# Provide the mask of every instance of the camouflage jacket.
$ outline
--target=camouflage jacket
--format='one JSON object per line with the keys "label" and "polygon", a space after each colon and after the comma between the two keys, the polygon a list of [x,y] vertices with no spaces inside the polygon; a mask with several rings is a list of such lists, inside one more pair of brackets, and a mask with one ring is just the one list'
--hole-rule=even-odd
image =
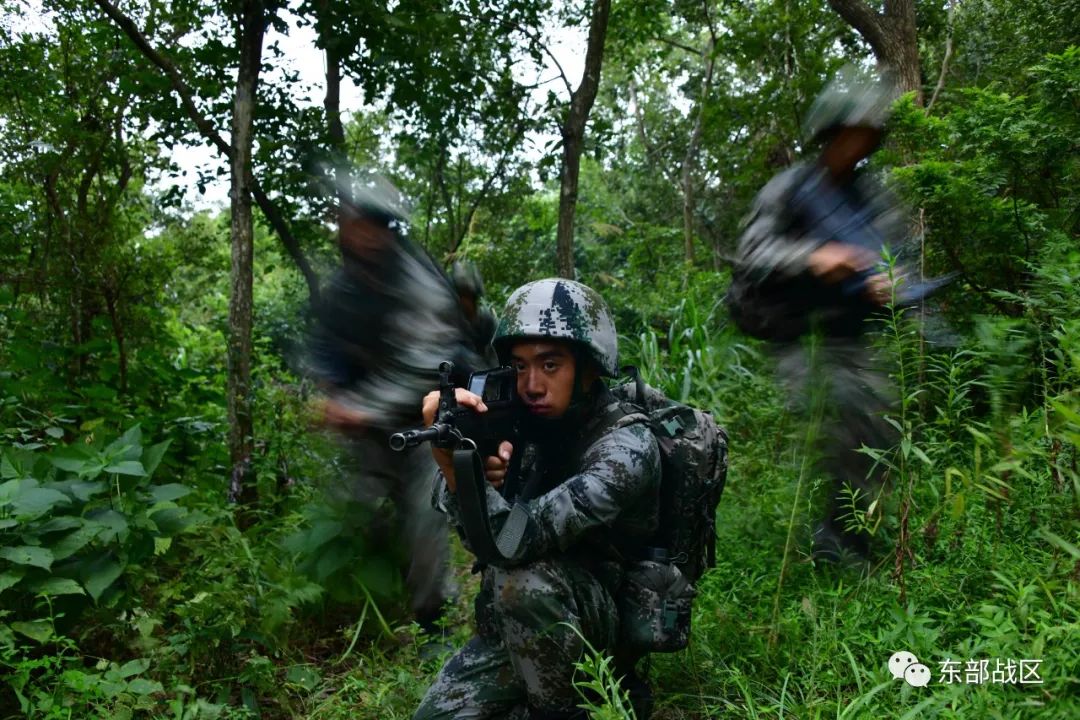
{"label": "camouflage jacket", "polygon": [[372,426],[384,430],[396,430],[419,423],[422,397],[438,384],[438,363],[451,359],[461,374],[487,366],[485,361],[474,351],[465,320],[453,289],[422,251],[411,252],[404,243],[398,243],[374,268],[347,264],[335,273],[316,312],[317,323],[309,361],[313,376],[333,387],[334,399],[373,417]]}
{"label": "camouflage jacket", "polygon": [[[792,167],[775,176],[758,194],[739,238],[735,264],[735,281],[745,283],[749,302],[762,306],[754,309],[775,316],[779,334],[791,339],[809,330],[811,315],[817,315],[829,335],[856,335],[862,332],[864,320],[878,308],[859,294],[845,294],[839,285],[824,285],[808,273],[808,257],[826,242],[837,240],[824,225],[805,216],[795,198],[813,196],[829,183],[826,170],[816,165],[801,164]],[[847,234],[866,237],[870,241],[862,246],[878,253],[886,245],[895,253],[900,253],[908,242],[904,208],[888,190],[866,172],[857,171],[853,179],[843,187],[830,186],[828,191],[842,195],[848,206],[858,209],[846,225]]]}
{"label": "camouflage jacket", "polygon": [[[593,401],[580,430],[567,442],[529,443],[513,452],[522,454],[520,476],[531,486],[536,476],[538,491],[524,501],[529,517],[525,535],[509,565],[571,553],[579,560],[591,555],[597,559],[609,559],[611,550],[643,545],[657,530],[661,474],[659,450],[655,438],[644,422],[618,422],[606,428],[602,427],[607,411],[614,406],[611,394],[604,388]],[[447,515],[461,534],[461,525],[456,495],[449,491],[440,471],[435,481],[433,505]],[[492,531],[497,534],[511,511],[511,504],[489,484],[485,484]]]}

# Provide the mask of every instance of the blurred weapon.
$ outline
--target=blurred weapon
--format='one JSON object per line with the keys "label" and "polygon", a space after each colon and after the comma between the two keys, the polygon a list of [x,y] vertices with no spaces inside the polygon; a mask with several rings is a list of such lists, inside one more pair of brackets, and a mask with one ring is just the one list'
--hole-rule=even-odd
{"label": "blurred weapon", "polygon": [[[881,254],[887,243],[875,227],[870,203],[857,204],[822,176],[813,182],[805,182],[791,198],[791,206],[794,213],[803,218],[812,235],[826,240],[863,248],[877,254]],[[896,289],[896,302],[900,305],[916,304],[950,283],[956,276],[955,272],[948,275],[923,281],[899,284]],[[844,297],[854,297],[864,293],[869,278],[888,270],[879,264],[846,278],[839,286]]]}

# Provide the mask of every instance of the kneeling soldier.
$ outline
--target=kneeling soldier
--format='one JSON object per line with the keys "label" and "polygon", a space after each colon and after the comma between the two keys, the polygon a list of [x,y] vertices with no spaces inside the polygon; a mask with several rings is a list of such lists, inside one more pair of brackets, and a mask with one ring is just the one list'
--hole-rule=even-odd
{"label": "kneeling soldier", "polygon": [[[485,458],[487,512],[493,533],[499,533],[514,507],[527,513],[518,541],[503,558],[493,560],[484,568],[476,608],[477,634],[444,666],[413,719],[521,717],[538,718],[585,718],[572,678],[587,641],[596,649],[614,650],[619,632],[619,615],[614,598],[625,570],[623,558],[634,558],[657,530],[661,474],[659,448],[647,426],[640,422],[612,422],[619,406],[602,379],[618,375],[617,334],[605,303],[595,291],[571,280],[548,279],[524,285],[509,298],[493,342],[501,362],[517,370],[517,390],[526,410],[518,443],[502,442],[496,456]],[[462,531],[453,461],[446,450],[433,449],[439,468],[433,502]],[[458,388],[457,403],[484,413],[486,409],[481,397]],[[424,398],[424,422],[432,424],[440,398],[436,391]],[[512,480],[521,491],[501,494],[498,489]]]}

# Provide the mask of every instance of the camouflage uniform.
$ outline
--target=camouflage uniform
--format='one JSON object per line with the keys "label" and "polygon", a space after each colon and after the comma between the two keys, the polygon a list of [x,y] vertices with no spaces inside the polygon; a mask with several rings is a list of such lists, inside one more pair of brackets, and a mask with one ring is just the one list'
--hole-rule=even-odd
{"label": "camouflage uniform", "polygon": [[[468,345],[466,326],[450,283],[426,254],[400,234],[374,260],[347,256],[328,284],[316,313],[317,322],[311,359],[313,374],[330,389],[333,399],[370,417],[370,425],[346,438],[346,446],[358,465],[356,474],[331,491],[371,505],[388,496],[396,505],[402,542],[407,546],[409,561],[406,582],[417,619],[430,624],[454,589],[449,581],[448,529],[444,518],[430,506],[431,483],[436,466],[426,447],[400,453],[389,450],[388,434],[421,423],[419,408],[423,397],[438,381],[437,364],[447,358],[466,371],[485,364]],[[400,220],[401,209],[391,207],[388,213]],[[362,210],[370,206],[359,201]]]}
{"label": "camouflage uniform", "polygon": [[[880,488],[882,471],[873,472],[873,460],[858,451],[859,447],[889,448],[896,442],[896,429],[883,418],[895,401],[892,384],[866,336],[881,308],[860,293],[846,292],[841,283],[826,284],[809,274],[808,259],[817,248],[837,238],[822,234],[822,227],[799,213],[795,196],[812,197],[827,192],[839,193],[857,212],[851,230],[878,239],[896,253],[908,243],[905,213],[897,199],[865,172],[857,169],[844,185],[837,185],[826,168],[813,163],[791,167],[773,178],[759,193],[739,239],[733,285],[743,280],[759,294],[746,296],[759,325],[769,327],[778,375],[792,407],[813,423],[821,420],[815,443],[823,468],[834,482],[825,517],[815,533],[815,547],[834,551],[836,543],[865,556],[869,549],[865,534],[845,532],[845,516],[850,514],[851,490],[856,491],[863,511]],[[827,89],[807,117],[807,139],[816,140],[839,126],[881,127],[888,113],[887,86],[861,87],[849,80],[847,90]]]}
{"label": "camouflage uniform", "polygon": [[[477,635],[443,667],[413,719],[523,717],[527,708],[532,717],[566,717],[581,700],[572,683],[575,661],[580,658],[587,641],[599,649],[613,649],[618,635],[618,613],[614,598],[621,580],[620,550],[647,541],[657,528],[661,462],[655,439],[643,423],[607,423],[608,412],[618,404],[599,380],[588,395],[573,405],[560,422],[559,430],[514,451],[521,454],[521,476],[536,492],[518,500],[528,511],[526,530],[511,559],[485,567],[476,606]],[[549,280],[525,286],[510,297],[495,340],[503,350],[515,338],[536,336],[571,339],[583,346],[606,374],[613,374],[617,366],[614,328],[598,294],[572,281]],[[511,505],[495,488],[485,484],[493,532],[497,533],[511,512]],[[433,502],[461,530],[456,496],[438,475]]]}

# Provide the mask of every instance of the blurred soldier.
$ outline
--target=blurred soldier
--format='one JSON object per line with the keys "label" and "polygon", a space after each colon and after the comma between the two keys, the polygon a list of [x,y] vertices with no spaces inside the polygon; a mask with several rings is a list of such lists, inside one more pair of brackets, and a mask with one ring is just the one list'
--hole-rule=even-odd
{"label": "blurred soldier", "polygon": [[405,580],[416,619],[424,630],[434,634],[444,605],[454,590],[448,578],[448,528],[444,517],[431,508],[430,497],[435,465],[426,448],[397,454],[387,447],[390,432],[419,423],[422,396],[438,381],[437,365],[444,359],[452,359],[465,374],[484,365],[469,343],[467,327],[452,285],[427,254],[408,239],[403,229],[409,213],[400,193],[381,177],[352,177],[336,193],[341,200],[339,242],[343,264],[332,277],[317,308],[311,363],[313,372],[326,393],[321,409],[323,423],[341,432],[360,470],[343,485],[349,499],[373,506],[387,496],[394,502],[402,540],[410,558]]}
{"label": "blurred soldier", "polygon": [[[485,465],[487,506],[494,532],[503,527],[511,513],[526,513],[517,541],[484,569],[476,607],[477,635],[444,666],[413,719],[518,717],[541,718],[585,718],[572,679],[586,642],[599,649],[613,649],[620,628],[615,598],[623,570],[622,559],[648,540],[657,528],[660,482],[660,456],[656,440],[643,422],[612,421],[619,406],[601,378],[618,374],[616,330],[604,302],[594,290],[570,280],[549,279],[527,284],[512,294],[501,317],[494,343],[501,361],[517,369],[517,390],[527,409],[521,448],[504,441]],[[440,467],[433,501],[463,531],[453,463],[446,450],[433,451]],[[458,388],[457,402],[482,412],[487,408],[478,396]],[[506,479],[522,487],[512,507],[499,491]],[[424,422],[431,425],[440,397],[433,392],[424,401]]]}
{"label": "blurred soldier", "polygon": [[483,357],[488,367],[496,367],[498,360],[491,344],[496,328],[496,320],[494,315],[486,304],[482,304],[484,289],[483,279],[475,263],[469,260],[460,260],[453,263],[451,276],[458,295],[460,304],[468,325],[470,341],[475,352]]}
{"label": "blurred soldier", "polygon": [[[813,557],[836,562],[848,553],[868,557],[870,534],[858,522],[853,509],[865,511],[881,489],[882,471],[859,447],[890,449],[897,439],[895,429],[882,416],[893,406],[893,387],[865,337],[882,305],[892,300],[892,286],[881,266],[883,248],[900,251],[906,239],[905,212],[891,194],[859,166],[881,143],[893,93],[889,83],[865,81],[846,71],[813,104],[804,127],[808,144],[821,144],[815,162],[793,166],[777,175],[759,192],[739,241],[733,281],[727,299],[734,321],[745,333],[774,342],[778,375],[793,403],[806,412],[806,422],[819,423],[816,451],[833,484],[825,515],[813,533]],[[897,284],[900,301],[914,300],[921,288]]]}

